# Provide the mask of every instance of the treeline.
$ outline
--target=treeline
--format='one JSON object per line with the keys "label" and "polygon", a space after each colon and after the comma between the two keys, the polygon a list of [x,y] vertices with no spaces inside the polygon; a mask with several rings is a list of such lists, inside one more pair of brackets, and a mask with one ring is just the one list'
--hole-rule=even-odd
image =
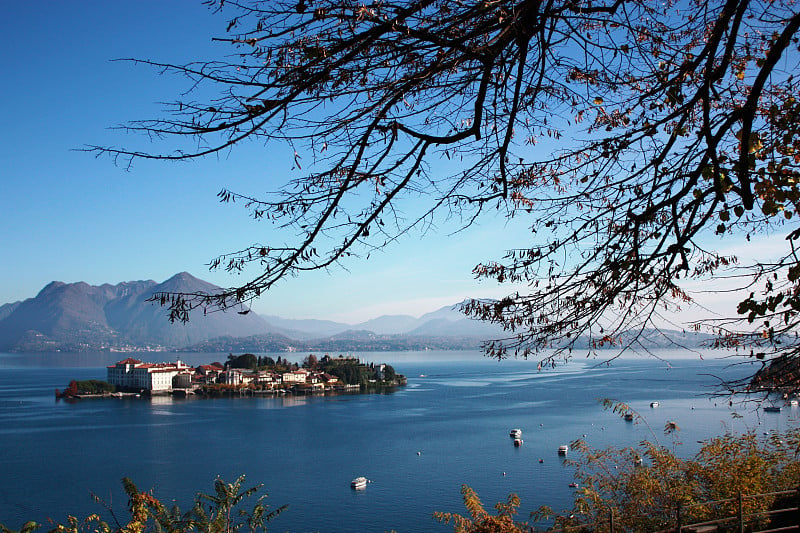
{"label": "treeline", "polygon": [[91,379],[93,380],[71,380],[67,388],[62,391],[56,388],[55,392],[56,398],[66,398],[75,397],[81,395],[94,395],[111,393],[116,392],[116,386],[105,381]]}
{"label": "treeline", "polygon": [[387,364],[363,363],[358,358],[341,356],[333,357],[327,354],[320,358],[312,354],[304,358],[301,364],[290,362],[278,355],[277,360],[270,356],[257,356],[251,353],[246,353],[238,356],[230,354],[226,363],[227,368],[249,369],[254,371],[289,372],[302,368],[313,371],[329,374],[338,378],[345,384],[368,386],[373,382],[396,383],[404,380],[403,375],[398,375],[393,367]]}
{"label": "treeline", "polygon": [[276,360],[269,356],[257,356],[251,353],[246,353],[238,356],[230,354],[225,364],[226,368],[245,369],[256,371],[286,372],[299,369],[299,365],[286,359],[283,359],[280,355]]}

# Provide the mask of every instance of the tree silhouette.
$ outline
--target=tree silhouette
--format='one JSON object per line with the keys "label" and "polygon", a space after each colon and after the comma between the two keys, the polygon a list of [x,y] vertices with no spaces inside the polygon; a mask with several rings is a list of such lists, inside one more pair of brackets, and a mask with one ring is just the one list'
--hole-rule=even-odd
{"label": "tree silhouette", "polygon": [[[657,2],[649,0],[545,0],[352,2],[299,0],[266,2],[208,2],[228,18],[228,36],[215,39],[234,47],[231,59],[179,65],[145,62],[188,78],[195,89],[216,90],[217,98],[198,102],[188,96],[170,106],[162,118],[129,124],[129,130],[177,142],[163,152],[92,146],[126,165],[139,158],[182,160],[218,153],[251,139],[290,147],[304,176],[263,197],[222,189],[221,202],[242,201],[254,218],[294,229],[299,236],[294,243],[260,243],[214,258],[212,267],[237,271],[256,264],[260,273],[242,285],[218,293],[160,294],[155,298],[170,308],[171,320],[186,320],[193,307],[224,309],[256,298],[285,277],[328,267],[387,245],[414,227],[425,227],[441,216],[465,227],[485,216],[519,217],[529,222],[532,231],[505,258],[476,266],[475,276],[528,286],[498,301],[471,300],[462,307],[468,315],[504,325],[509,335],[485,346],[492,357],[539,355],[545,365],[570,352],[579,336],[588,336],[592,347],[619,343],[622,331],[641,331],[692,300],[684,283],[734,276],[738,287],[752,290],[729,319],[713,324],[727,345],[757,344],[762,353],[797,355],[797,345],[785,337],[798,327],[800,265],[795,254],[800,153],[797,46],[800,15],[791,1]],[[786,234],[784,253],[745,264],[713,250],[722,238]]]}

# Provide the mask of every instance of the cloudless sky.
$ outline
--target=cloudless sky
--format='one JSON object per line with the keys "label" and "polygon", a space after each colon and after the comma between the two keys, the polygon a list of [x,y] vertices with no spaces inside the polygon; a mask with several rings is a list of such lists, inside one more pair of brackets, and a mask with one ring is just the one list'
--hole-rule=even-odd
{"label": "cloudless sky", "polygon": [[[245,277],[207,269],[207,263],[218,254],[238,250],[255,242],[269,244],[278,237],[268,224],[253,222],[241,206],[218,203],[216,195],[222,187],[255,195],[275,188],[298,175],[283,147],[248,144],[226,156],[182,163],[137,161],[130,170],[114,165],[110,159],[75,150],[89,144],[148,148],[145,139],[110,128],[134,120],[161,116],[160,102],[171,102],[187,87],[186,82],[147,66],[112,60],[131,57],[178,64],[229,54],[227,45],[210,41],[212,36],[223,36],[229,15],[215,15],[198,1],[138,0],[134,2],[83,0],[79,2],[6,2],[0,25],[2,81],[0,144],[0,258],[0,304],[31,298],[50,281],[108,283],[142,279],[163,281],[182,270],[226,288],[245,281]],[[523,223],[508,224],[504,219],[484,219],[480,224],[454,236],[446,223],[422,236],[416,232],[367,260],[355,260],[340,268],[289,279],[252,305],[257,312],[292,318],[325,318],[354,323],[384,314],[422,314],[470,297],[499,297],[512,289],[474,280],[470,270],[481,260],[499,259],[507,247],[524,245],[529,237]]]}
{"label": "cloudless sky", "polygon": [[[211,58],[230,53],[226,44],[212,43],[211,36],[223,36],[228,17],[214,14],[198,1],[164,1],[109,2],[95,0],[76,2],[6,2],[0,28],[3,89],[0,137],[0,223],[3,229],[0,238],[0,304],[34,297],[49,281],[111,283],[141,279],[162,281],[183,270],[221,286],[234,286],[247,276],[208,270],[207,263],[218,254],[237,250],[255,242],[269,244],[277,236],[269,224],[253,222],[241,206],[218,203],[216,195],[222,187],[255,195],[278,187],[298,174],[282,146],[267,147],[252,143],[225,156],[184,163],[137,161],[129,171],[107,158],[75,150],[89,144],[148,148],[147,140],[112,128],[136,119],[160,117],[162,102],[173,101],[187,86],[185,81],[147,66],[112,60],[134,58],[176,63]],[[502,220],[491,221],[454,236],[448,236],[456,228],[445,225],[422,236],[416,232],[366,261],[357,259],[341,267],[288,280],[252,305],[257,312],[293,318],[328,318],[353,323],[383,314],[407,313],[417,316],[471,296],[501,296],[510,288],[473,280],[471,269],[482,260],[499,258],[505,249],[520,241],[521,224],[512,229]]]}

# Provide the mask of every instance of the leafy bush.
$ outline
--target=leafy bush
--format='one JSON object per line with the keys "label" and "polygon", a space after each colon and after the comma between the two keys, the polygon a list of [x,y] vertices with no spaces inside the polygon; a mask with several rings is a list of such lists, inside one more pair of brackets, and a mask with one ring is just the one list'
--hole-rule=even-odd
{"label": "leafy bush", "polygon": [[[218,533],[234,533],[240,530],[256,533],[266,532],[268,523],[286,509],[286,504],[270,512],[266,502],[267,495],[258,496],[251,510],[242,509],[243,502],[261,489],[262,485],[257,485],[248,489],[242,489],[246,477],[242,474],[232,483],[227,483],[218,477],[215,481],[213,494],[198,494],[191,509],[183,514],[177,506],[168,508],[150,492],[141,492],[129,478],[123,478],[122,483],[129,500],[128,506],[129,518],[126,524],[120,523],[115,512],[109,509],[115,525],[109,524],[95,513],[82,520],[70,515],[64,524],[58,524],[50,533]],[[0,523],[0,533],[34,533],[41,525],[34,522],[26,522],[18,532],[11,530]]]}
{"label": "leafy bush", "polygon": [[[740,494],[755,495],[797,489],[800,484],[800,429],[795,428],[782,434],[773,434],[761,440],[752,432],[738,435],[728,434],[705,441],[693,459],[682,459],[668,448],[646,441],[637,447],[594,449],[581,440],[572,443],[571,448],[581,456],[574,462],[578,486],[572,509],[556,515],[548,507],[542,507],[532,515],[531,523],[513,521],[519,506],[519,498],[511,493],[507,502],[496,504],[497,516],[489,515],[473,490],[466,486],[461,489],[469,517],[451,513],[436,513],[435,517],[443,523],[453,523],[456,533],[479,532],[513,533],[526,531],[549,524],[558,530],[590,525],[595,532],[607,531],[612,516],[615,531],[646,531],[667,530],[675,527],[679,507],[683,524],[737,516]],[[760,498],[743,498],[741,502],[746,527],[755,529],[769,526],[769,518],[758,514],[776,508],[776,497],[768,495]]]}

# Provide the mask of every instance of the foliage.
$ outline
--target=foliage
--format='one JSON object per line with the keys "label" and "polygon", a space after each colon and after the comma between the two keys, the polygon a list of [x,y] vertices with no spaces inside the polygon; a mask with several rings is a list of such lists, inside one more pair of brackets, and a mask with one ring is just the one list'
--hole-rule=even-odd
{"label": "foliage", "polygon": [[238,508],[242,502],[256,493],[263,485],[258,485],[248,489],[242,488],[245,478],[243,474],[233,483],[226,483],[220,479],[215,480],[215,494],[198,494],[195,505],[190,513],[191,518],[190,523],[192,528],[203,533],[232,533],[243,529],[249,532],[266,531],[266,523],[272,520],[287,508],[286,504],[271,512],[266,504],[266,495],[259,497],[251,511]]}
{"label": "foliage", "polygon": [[73,398],[79,394],[78,385],[77,381],[73,379],[70,382],[63,392],[58,389],[55,389],[55,394],[56,398]]}
{"label": "foliage", "polygon": [[237,356],[232,355],[231,353],[228,357],[227,365],[231,368],[256,369],[258,362],[257,357],[253,354],[249,353],[247,353]]}
{"label": "foliage", "polygon": [[440,522],[446,524],[453,523],[455,533],[509,533],[526,531],[527,524],[514,522],[514,518],[518,511],[520,501],[517,495],[511,493],[505,503],[500,502],[495,505],[496,515],[489,514],[484,508],[477,494],[467,485],[463,485],[461,490],[464,504],[471,516],[467,517],[454,513],[435,512],[434,517]]}
{"label": "foliage", "polygon": [[279,355],[276,361],[272,361],[271,357],[266,357],[259,366],[262,369],[271,370],[277,372],[283,372],[296,370],[300,367],[296,363],[292,363],[287,359],[282,359]]}
{"label": "foliage", "polygon": [[317,369],[319,363],[316,356],[314,354],[310,354],[305,358],[303,359],[302,364],[302,368],[313,370]]}
{"label": "foliage", "polygon": [[41,525],[33,521],[29,521],[22,525],[22,527],[18,530],[12,530],[1,524],[0,525],[0,533],[33,533],[37,529],[41,527]]}
{"label": "foliage", "polygon": [[[101,519],[99,515],[93,514],[82,520],[70,515],[64,524],[57,524],[49,533],[234,533],[241,530],[250,533],[266,532],[268,523],[286,509],[286,505],[270,511],[266,503],[266,495],[259,497],[250,511],[242,508],[243,502],[255,494],[263,485],[258,485],[248,489],[241,488],[246,478],[243,474],[232,483],[226,483],[218,478],[215,482],[215,494],[198,494],[193,507],[188,513],[182,513],[178,507],[167,508],[161,501],[149,492],[139,490],[129,478],[123,478],[122,485],[128,497],[129,518],[124,524],[119,521],[113,509],[107,508],[111,515],[113,526]],[[0,524],[0,533],[33,533],[41,524],[28,522],[17,532]]]}
{"label": "foliage", "polygon": [[[618,344],[623,330],[639,331],[692,300],[686,283],[722,277],[753,292],[739,304],[731,321],[716,324],[727,345],[756,344],[770,353],[796,353],[798,342],[782,336],[800,326],[800,265],[793,249],[800,235],[796,213],[800,207],[800,111],[797,43],[800,17],[792,0],[659,1],[651,0],[499,0],[490,2],[439,0],[357,3],[335,0],[209,1],[228,21],[226,37],[216,38],[234,49],[231,59],[178,65],[143,62],[187,78],[192,90],[157,119],[129,124],[129,129],[160,140],[163,152],[109,147],[89,148],[129,163],[138,158],[181,160],[227,151],[249,139],[287,147],[301,176],[263,198],[224,189],[218,194],[222,202],[242,201],[254,218],[294,230],[297,241],[260,243],[215,258],[211,266],[239,272],[252,265],[260,270],[248,283],[219,293],[159,294],[153,298],[170,307],[172,320],[186,320],[192,307],[229,307],[256,298],[286,276],[329,267],[387,245],[414,228],[427,229],[443,218],[465,227],[485,216],[518,218],[529,224],[532,232],[502,260],[476,266],[475,276],[528,287],[497,301],[470,300],[462,309],[469,315],[503,325],[509,336],[485,347],[494,357],[539,355],[545,365],[559,357],[540,350],[556,346],[566,358],[578,336],[589,336],[593,348]],[[751,265],[711,249],[717,239],[776,233],[787,235],[785,249],[778,258],[756,257]],[[195,101],[212,92],[218,97]]]}
{"label": "foliage", "polygon": [[394,381],[397,377],[397,375],[395,369],[390,365],[386,364],[384,368],[384,380],[389,381],[389,382]]}
{"label": "foliage", "polygon": [[[232,483],[226,483],[218,477],[214,484],[214,494],[198,494],[191,510],[183,514],[178,507],[167,508],[161,501],[149,492],[140,491],[130,479],[124,477],[121,483],[128,497],[129,519],[124,524],[119,521],[113,509],[108,508],[112,518],[113,526],[101,519],[99,515],[93,514],[81,521],[73,516],[67,517],[66,523],[56,525],[49,533],[234,533],[238,531],[253,533],[267,531],[267,524],[287,509],[286,504],[270,512],[266,502],[266,494],[257,498],[251,511],[242,508],[243,503],[261,489],[262,484],[243,490],[245,476],[241,475]],[[0,533],[32,533],[42,525],[28,521],[16,532],[0,524]]]}
{"label": "foliage", "polygon": [[98,394],[114,392],[116,391],[116,386],[105,381],[92,379],[93,380],[82,380],[77,382],[77,388],[81,393],[92,394]]}
{"label": "foliage", "polygon": [[[782,434],[775,433],[761,440],[753,432],[739,435],[728,434],[705,441],[694,459],[682,459],[667,448],[645,441],[639,447],[594,449],[581,440],[571,443],[571,451],[580,454],[580,458],[572,462],[576,469],[578,487],[572,509],[556,516],[552,527],[558,529],[591,524],[594,532],[608,531],[609,520],[613,515],[614,531],[646,531],[669,530],[675,526],[679,506],[683,524],[737,515],[739,494],[752,495],[800,488],[800,429],[794,429]],[[438,520],[453,523],[457,532],[478,531],[526,531],[544,524],[553,514],[544,507],[535,513],[533,523],[513,523],[512,518],[520,503],[514,494],[510,496],[508,504],[499,504],[500,517],[489,517],[472,489],[463,487],[464,503],[471,515],[467,518],[449,513],[437,513]],[[748,515],[769,510],[776,501],[773,497],[743,499],[743,515]],[[769,523],[765,517],[748,518],[750,527],[766,527]],[[490,529],[501,522],[506,529]],[[712,501],[722,501],[713,505],[705,504]]]}
{"label": "foliage", "polygon": [[270,367],[275,366],[276,362],[272,357],[268,356],[259,356],[258,359],[258,367]]}
{"label": "foliage", "polygon": [[111,393],[116,391],[116,386],[105,381],[92,379],[93,380],[71,380],[68,386],[63,392],[56,389],[55,394],[57,398],[70,398],[86,394],[98,394]]}
{"label": "foliage", "polygon": [[[677,506],[681,505],[684,523],[736,515],[738,493],[753,495],[798,488],[800,484],[799,454],[800,430],[794,429],[782,435],[776,434],[761,440],[752,432],[738,435],[728,434],[705,441],[696,456],[689,460],[682,459],[666,448],[645,441],[639,448],[593,450],[578,440],[572,448],[582,454],[576,476],[580,485],[572,513],[575,518],[558,521],[564,525],[573,523],[601,521],[612,512],[618,525],[632,531],[665,529],[674,523]],[[745,515],[769,509],[775,498],[745,499],[743,510]],[[716,506],[697,505],[702,502],[729,500]],[[643,457],[645,466],[638,466],[635,457]]]}
{"label": "foliage", "polygon": [[361,362],[358,358],[352,357],[344,357],[340,356],[336,358],[325,355],[319,362],[319,369],[326,373],[330,374],[339,378],[343,383],[354,385],[358,384],[365,385],[369,379],[374,378],[374,370],[369,368],[369,366]]}

